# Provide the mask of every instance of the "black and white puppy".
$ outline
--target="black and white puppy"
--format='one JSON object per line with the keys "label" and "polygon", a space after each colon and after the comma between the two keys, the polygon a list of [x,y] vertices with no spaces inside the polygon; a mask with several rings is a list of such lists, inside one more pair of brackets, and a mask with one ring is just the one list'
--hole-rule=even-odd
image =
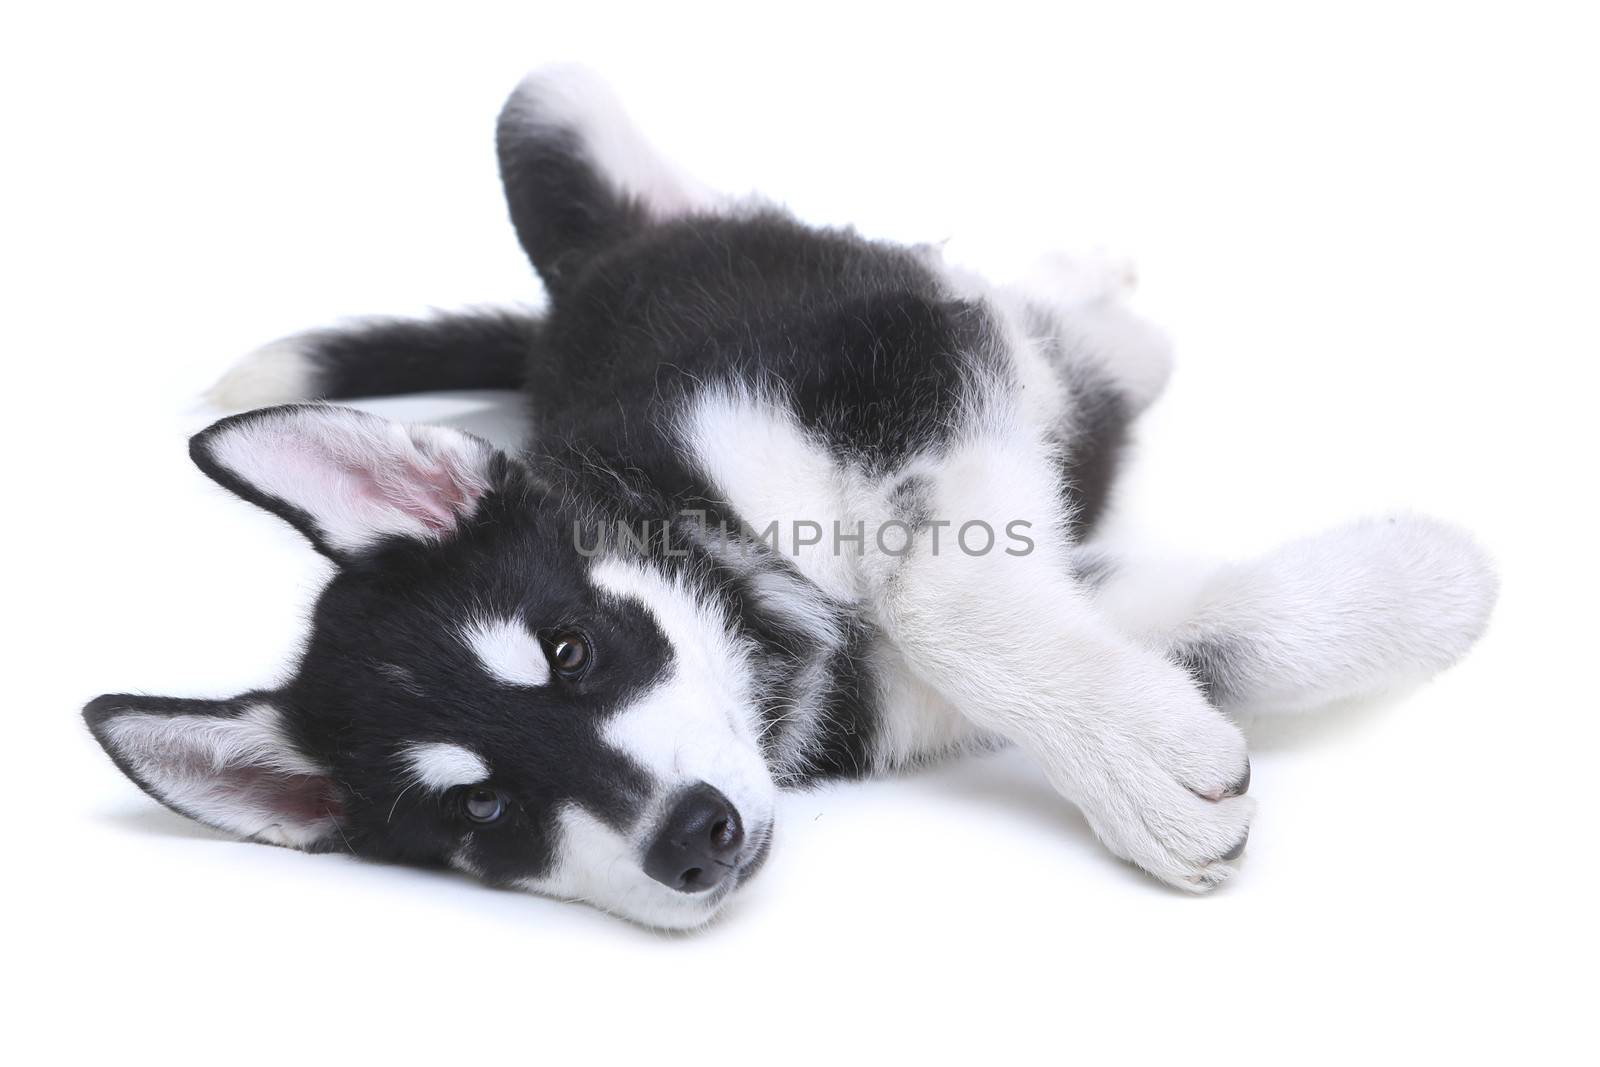
{"label": "black and white puppy", "polygon": [[[1253,814],[1245,740],[1229,714],[1314,705],[1440,670],[1461,656],[1483,630],[1497,589],[1489,564],[1465,535],[1424,518],[1373,520],[1287,547],[1258,562],[1180,576],[1130,565],[1093,540],[1131,421],[1159,395],[1169,370],[1165,341],[1127,309],[1121,271],[1059,262],[1026,285],[994,286],[945,266],[937,249],[897,247],[803,224],[774,207],[719,201],[651,154],[604,89],[578,71],[532,75],[503,109],[497,143],[512,222],[550,297],[547,312],[471,313],[317,331],[266,346],[229,373],[213,396],[232,408],[284,403],[223,419],[193,439],[192,458],[215,481],[291,523],[336,564],[295,676],[283,688],[216,701],[106,695],[84,711],[94,735],[131,779],[174,810],[252,840],[459,869],[494,884],[583,901],[660,928],[703,925],[767,856],[779,788],[885,771],[1004,741],[1026,748],[1109,850],[1178,888],[1206,891],[1234,873]],[[400,424],[312,400],[488,386],[525,389],[535,428],[517,455],[447,427]]]}

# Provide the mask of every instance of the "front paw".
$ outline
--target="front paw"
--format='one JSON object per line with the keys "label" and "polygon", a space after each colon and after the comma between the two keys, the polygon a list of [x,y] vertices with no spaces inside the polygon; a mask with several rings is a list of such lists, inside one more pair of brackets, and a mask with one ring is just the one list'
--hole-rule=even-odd
{"label": "front paw", "polygon": [[1215,888],[1234,874],[1245,847],[1257,802],[1245,795],[1250,781],[1250,763],[1241,731],[1189,687],[1184,690],[1154,704],[1156,710],[1109,724],[1077,777],[1073,794],[1098,838],[1114,853],[1169,884],[1198,894]]}

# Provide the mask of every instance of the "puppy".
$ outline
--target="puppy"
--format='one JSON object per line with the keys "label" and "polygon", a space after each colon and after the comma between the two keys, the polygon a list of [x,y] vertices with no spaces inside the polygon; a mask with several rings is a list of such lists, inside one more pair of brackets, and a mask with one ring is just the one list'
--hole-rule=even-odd
{"label": "puppy", "polygon": [[[772,206],[721,201],[652,154],[600,84],[567,70],[531,75],[504,106],[496,141],[512,223],[550,298],[547,312],[476,312],[314,331],[261,348],[219,382],[214,400],[241,409],[193,438],[191,457],[215,481],[291,524],[336,565],[294,677],[281,688],[216,701],[105,695],[84,711],[90,728],[120,769],[161,803],[253,841],[458,869],[491,884],[584,901],[653,927],[704,925],[769,854],[779,788],[878,773],[1001,742],[1023,746],[1111,852],[1182,890],[1208,891],[1235,873],[1254,811],[1245,741],[1230,714],[1316,705],[1437,671],[1460,657],[1484,629],[1497,588],[1488,562],[1464,534],[1424,518],[1366,521],[1234,567],[1176,576],[1135,566],[1093,541],[1132,421],[1161,393],[1170,365],[1163,337],[1126,309],[1123,271],[1061,261],[1024,285],[995,286],[946,266],[938,253],[807,226]],[[535,429],[516,455],[446,427],[398,424],[319,400],[462,388],[524,389]]]}

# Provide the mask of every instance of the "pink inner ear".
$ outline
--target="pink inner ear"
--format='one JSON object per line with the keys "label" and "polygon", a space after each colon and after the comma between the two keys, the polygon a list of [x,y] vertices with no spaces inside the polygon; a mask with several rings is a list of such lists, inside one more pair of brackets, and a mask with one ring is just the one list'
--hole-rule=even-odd
{"label": "pink inner ear", "polygon": [[454,457],[446,455],[429,457],[420,451],[401,460],[394,466],[344,468],[357,493],[365,500],[395,511],[419,523],[432,535],[441,536],[455,530],[461,516],[470,514],[488,487],[481,478]]}
{"label": "pink inner ear", "polygon": [[444,427],[401,425],[346,408],[298,408],[268,414],[220,436],[211,446],[215,460],[264,493],[282,500],[310,516],[326,544],[340,551],[358,551],[389,535],[436,539],[451,533],[489,490],[487,471],[494,451],[483,441]]}
{"label": "pink inner ear", "polygon": [[271,812],[292,823],[310,827],[330,818],[336,820],[344,818],[344,810],[332,780],[326,776],[305,774],[256,765],[230,766],[218,776],[218,784],[264,811]]}

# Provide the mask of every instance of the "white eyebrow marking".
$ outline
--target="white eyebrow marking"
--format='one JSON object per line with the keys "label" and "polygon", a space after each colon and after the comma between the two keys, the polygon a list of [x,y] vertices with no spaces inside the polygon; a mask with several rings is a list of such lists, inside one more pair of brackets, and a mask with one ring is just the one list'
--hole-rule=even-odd
{"label": "white eyebrow marking", "polygon": [[435,790],[442,790],[483,781],[489,777],[489,768],[484,760],[468,748],[453,743],[412,743],[404,748],[403,755],[409,765],[415,782]]}
{"label": "white eyebrow marking", "polygon": [[477,618],[468,623],[461,632],[461,638],[473,651],[487,673],[501,681],[514,686],[541,686],[551,681],[550,669],[540,641],[520,623],[502,618]]}

